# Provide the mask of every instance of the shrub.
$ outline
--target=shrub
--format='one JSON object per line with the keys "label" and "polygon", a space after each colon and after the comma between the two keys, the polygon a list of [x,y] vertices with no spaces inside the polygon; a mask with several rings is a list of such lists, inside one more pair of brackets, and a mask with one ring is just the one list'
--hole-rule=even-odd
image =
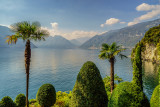
{"label": "shrub", "polygon": [[71,101],[70,106],[73,107],[106,107],[108,102],[108,98],[105,89],[104,84],[99,71],[95,64],[93,62],[89,61],[88,60],[82,67],[77,77],[77,79],[74,87],[72,93]]}
{"label": "shrub", "polygon": [[[111,76],[107,76],[106,74],[106,76],[103,80],[105,87],[108,97],[108,99],[110,99],[111,93],[110,80],[111,82],[110,77]],[[114,76],[114,83],[115,81],[114,85],[115,89],[117,85],[117,81],[119,83],[123,81],[123,79],[118,76],[117,75],[116,73]]]}
{"label": "shrub", "polygon": [[[110,92],[111,91],[110,86],[110,80],[111,82],[110,76],[109,76],[105,75],[107,76],[103,79],[103,81],[107,92],[108,90]],[[114,76],[114,82],[118,82],[119,83],[123,81],[123,79],[118,76],[117,75],[116,73]],[[115,88],[117,84],[115,83],[114,83],[115,87],[114,85]]]}
{"label": "shrub", "polygon": [[29,104],[32,104],[37,102],[36,99],[30,99],[29,102]]}
{"label": "shrub", "polygon": [[71,98],[71,96],[72,94],[70,90],[69,93],[65,92],[58,91],[56,94],[56,101],[55,105],[57,105],[59,107],[69,107],[69,105]]}
{"label": "shrub", "polygon": [[144,91],[141,91],[140,87],[132,83],[128,82],[123,82],[121,83],[114,89],[110,99],[109,102],[108,107],[149,107],[149,105],[150,105],[148,100],[147,99],[147,98],[143,92]]}
{"label": "shrub", "polygon": [[26,98],[24,94],[21,94],[17,95],[17,96],[15,100],[16,106],[19,107],[25,107],[26,103]]}
{"label": "shrub", "polygon": [[29,102],[29,107],[40,107],[40,106],[37,101],[36,99],[30,99]]}
{"label": "shrub", "polygon": [[159,85],[154,89],[150,102],[150,106],[153,107],[159,107],[160,105],[160,97],[159,93],[160,85]]}
{"label": "shrub", "polygon": [[9,96],[6,96],[2,98],[0,106],[3,107],[15,107],[15,103],[13,101]]}
{"label": "shrub", "polygon": [[36,97],[37,101],[40,105],[45,107],[49,107],[55,104],[56,100],[56,92],[54,86],[50,84],[45,84],[41,86],[38,91]]}
{"label": "shrub", "polygon": [[133,81],[131,81],[142,89],[140,90],[143,90],[143,86],[142,82],[143,84],[142,77],[142,66],[141,51],[141,44],[139,44],[136,49],[135,53],[135,57],[133,61]]}

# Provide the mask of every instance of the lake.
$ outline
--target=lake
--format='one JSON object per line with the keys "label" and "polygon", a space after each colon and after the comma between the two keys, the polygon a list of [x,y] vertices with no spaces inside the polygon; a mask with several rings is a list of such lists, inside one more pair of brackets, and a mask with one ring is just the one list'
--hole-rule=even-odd
{"label": "lake", "polygon": [[[76,79],[78,73],[83,64],[87,61],[92,61],[96,64],[100,71],[102,78],[106,77],[105,76],[110,74],[110,65],[108,61],[106,60],[101,60],[98,58],[99,50],[90,50],[72,49],[60,50],[52,49],[34,48],[32,50],[31,65],[30,69],[29,92],[29,99],[31,99],[36,98],[36,94],[39,88],[42,84],[49,83],[53,84],[57,92],[58,91],[68,91],[73,89]],[[0,48],[0,99],[1,99],[5,96],[9,96],[14,99],[20,93],[24,93],[25,95],[26,85],[26,79],[24,61],[24,49],[12,48]],[[143,79],[144,91],[148,98],[150,99],[151,96],[154,89],[158,84],[158,75],[157,66],[151,63],[147,62],[145,62],[143,68],[144,72],[143,73]],[[132,79],[132,66],[130,58],[125,59],[121,60],[117,57],[116,58],[115,69],[115,73],[125,81],[131,81]],[[128,51],[123,54],[130,55],[130,51]]]}

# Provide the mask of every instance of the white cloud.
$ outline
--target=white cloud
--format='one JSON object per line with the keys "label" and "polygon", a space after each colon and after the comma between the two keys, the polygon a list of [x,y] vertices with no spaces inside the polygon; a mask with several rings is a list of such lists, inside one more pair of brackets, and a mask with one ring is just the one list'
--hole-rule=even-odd
{"label": "white cloud", "polygon": [[150,19],[160,14],[160,8],[156,10],[152,10],[152,11],[145,14],[137,18],[137,20],[143,20]]}
{"label": "white cloud", "polygon": [[104,24],[99,25],[102,27],[104,27]]}
{"label": "white cloud", "polygon": [[121,21],[120,20],[115,18],[111,18],[105,21],[107,22],[104,24],[108,25],[112,25],[117,23]]}
{"label": "white cloud", "polygon": [[66,33],[61,34],[62,36],[70,40],[73,39],[84,37],[92,37],[98,34],[98,32],[92,31],[85,31],[81,30],[78,30],[74,31]]}
{"label": "white cloud", "polygon": [[4,26],[10,28],[10,25],[0,24],[0,26]]}
{"label": "white cloud", "polygon": [[130,22],[129,21],[128,26],[131,26],[138,23],[137,21],[132,21],[134,22]]}
{"label": "white cloud", "polygon": [[142,21],[143,20],[145,20],[153,18],[159,15],[160,15],[160,5],[151,5],[144,3],[143,3],[135,8],[137,9],[135,10],[140,11],[147,11],[147,13],[143,15],[141,15],[141,16],[136,18],[131,22],[128,23],[128,26],[130,26],[138,23]]}
{"label": "white cloud", "polygon": [[58,23],[56,22],[52,23],[50,23],[53,29],[57,29],[58,27]]}
{"label": "white cloud", "polygon": [[160,5],[151,5],[144,3],[143,3],[135,8],[137,9],[135,10],[140,11],[144,11],[155,10],[160,7]]}
{"label": "white cloud", "polygon": [[119,23],[124,24],[126,23],[124,22],[120,22],[120,20],[116,18],[109,18],[111,19],[107,19],[105,23],[100,25],[100,27],[104,27],[106,25],[111,25]]}
{"label": "white cloud", "polygon": [[51,36],[60,35],[69,40],[83,37],[92,37],[98,34],[98,32],[92,31],[85,31],[81,30],[69,31],[59,30],[58,27],[58,23],[54,22],[55,23],[51,23],[52,27],[52,29],[50,29],[46,27],[42,27],[42,29],[48,30]]}

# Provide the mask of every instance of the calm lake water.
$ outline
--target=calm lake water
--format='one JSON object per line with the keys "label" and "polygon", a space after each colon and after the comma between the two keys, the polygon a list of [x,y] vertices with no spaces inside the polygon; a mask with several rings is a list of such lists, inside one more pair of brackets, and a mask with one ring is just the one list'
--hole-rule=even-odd
{"label": "calm lake water", "polygon": [[[110,73],[110,65],[108,61],[106,60],[101,60],[98,58],[99,50],[91,50],[69,49],[65,50],[45,49],[35,48],[33,49],[32,50],[32,54],[30,72],[29,95],[29,99],[31,99],[36,98],[36,94],[39,88],[42,84],[49,83],[53,84],[57,92],[58,91],[67,91],[72,90],[73,87],[75,83],[77,75],[81,68],[83,64],[87,61],[92,61],[96,64],[100,71],[102,78],[103,78]],[[20,93],[24,93],[25,95],[26,83],[26,79],[24,63],[24,49],[2,48],[0,48],[0,99],[4,97],[5,96],[9,96],[14,99]],[[151,96],[154,89],[158,84],[158,74],[157,67],[151,63],[145,62],[144,65],[143,82],[144,80],[144,91],[149,99],[150,99]],[[125,81],[131,81],[132,79],[132,65],[130,59],[130,58],[125,59],[121,60],[117,58],[115,66],[115,73]],[[124,54],[129,55],[130,53],[129,51]]]}

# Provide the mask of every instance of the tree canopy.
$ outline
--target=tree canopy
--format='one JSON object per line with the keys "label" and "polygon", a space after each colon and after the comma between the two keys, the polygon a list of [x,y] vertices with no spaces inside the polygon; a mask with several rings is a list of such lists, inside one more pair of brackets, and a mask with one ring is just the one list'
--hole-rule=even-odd
{"label": "tree canopy", "polygon": [[33,22],[31,23],[27,21],[22,21],[24,22],[19,22],[11,25],[10,28],[12,32],[15,32],[15,34],[10,36],[5,37],[7,38],[6,42],[9,44],[16,44],[16,43],[18,39],[22,39],[23,41],[32,40],[36,40],[34,41],[40,40],[38,41],[43,40],[45,40],[45,37],[49,35],[49,32],[46,30],[42,29],[40,23],[38,22]]}

